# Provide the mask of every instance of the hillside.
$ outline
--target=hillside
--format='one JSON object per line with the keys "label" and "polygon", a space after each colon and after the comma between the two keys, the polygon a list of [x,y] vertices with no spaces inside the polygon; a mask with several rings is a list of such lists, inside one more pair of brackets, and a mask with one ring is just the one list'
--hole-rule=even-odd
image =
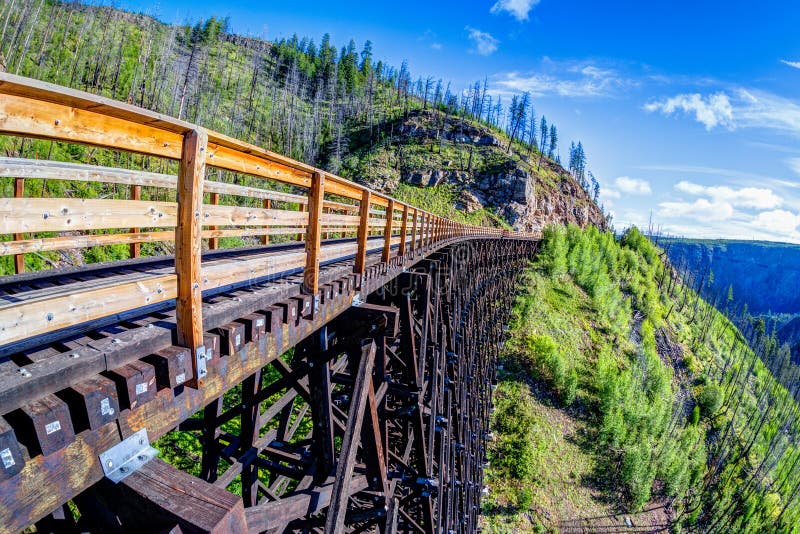
{"label": "hillside", "polygon": [[739,305],[746,303],[751,314],[800,314],[800,293],[797,289],[800,278],[800,245],[753,241],[673,239],[661,238],[661,242],[671,262],[677,266],[684,266],[701,277],[703,273],[713,272],[713,282],[705,284],[704,294],[726,298],[729,286],[733,288],[733,297]]}
{"label": "hillside", "polygon": [[[374,58],[369,41],[359,51],[353,41],[338,49],[327,34],[318,39],[295,36],[275,42],[230,33],[226,19],[212,18],[189,25],[167,25],[148,15],[74,2],[20,0],[0,6],[0,17],[5,23],[0,40],[0,69],[121,100],[199,124],[411,200],[424,202],[422,207],[472,223],[536,230],[551,222],[605,225],[605,218],[586,192],[591,187],[585,177],[585,160],[570,173],[560,166],[556,129],[553,124],[536,139],[536,118],[514,100],[508,114],[478,85],[470,93],[455,93],[440,80],[413,78],[406,64],[394,67]],[[156,159],[45,141],[26,142],[0,135],[0,149],[6,156],[50,159],[176,173],[176,168]],[[28,270],[126,257],[125,246],[86,253],[29,255],[25,259]],[[121,191],[65,182],[62,186],[78,197],[123,198]],[[55,183],[29,179],[25,184],[25,196],[49,196]],[[0,195],[13,196],[12,180],[0,177]],[[11,272],[9,258],[1,258],[0,275]],[[145,254],[170,253],[165,247],[146,247]],[[247,240],[226,240],[227,247],[248,244]]]}
{"label": "hillside", "polygon": [[[724,316],[679,281],[661,261],[659,250],[632,228],[618,241],[612,234],[574,228],[548,230],[541,252],[517,301],[508,352],[499,368],[488,481],[490,493],[484,502],[485,525],[488,532],[763,532],[800,532],[800,484],[795,467],[800,460],[798,406],[790,394],[797,389],[797,368],[786,365],[787,355],[762,335],[749,343]],[[791,393],[779,383],[793,384]]]}

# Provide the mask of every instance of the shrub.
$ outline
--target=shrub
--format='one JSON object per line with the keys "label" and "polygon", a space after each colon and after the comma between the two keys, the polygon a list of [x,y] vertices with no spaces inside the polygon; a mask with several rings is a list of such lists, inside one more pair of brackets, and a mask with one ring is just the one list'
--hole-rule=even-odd
{"label": "shrub", "polygon": [[533,500],[533,492],[531,488],[527,486],[524,486],[518,491],[517,496],[517,509],[524,511],[529,510],[532,504]]}
{"label": "shrub", "polygon": [[710,384],[703,387],[703,388],[698,396],[698,404],[704,417],[709,417],[718,411],[722,404],[722,392],[717,384]]}
{"label": "shrub", "polygon": [[695,405],[693,408],[691,415],[691,419],[690,421],[693,426],[695,426],[699,424],[700,414],[700,409],[699,405]]}

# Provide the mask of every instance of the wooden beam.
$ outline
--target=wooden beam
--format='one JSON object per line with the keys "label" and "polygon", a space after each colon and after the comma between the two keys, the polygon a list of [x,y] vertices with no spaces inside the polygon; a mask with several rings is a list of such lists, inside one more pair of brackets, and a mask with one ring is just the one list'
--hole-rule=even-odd
{"label": "wooden beam", "polygon": [[312,177],[312,185],[308,195],[308,223],[305,242],[306,259],[303,282],[303,291],[313,296],[313,313],[319,310],[319,278],[322,216],[325,182],[324,173],[316,172]]}
{"label": "wooden beam", "polygon": [[371,200],[371,192],[367,189],[363,189],[359,212],[360,221],[357,234],[358,251],[357,252],[354,265],[354,272],[363,278],[366,266],[366,261],[367,243],[369,231],[368,223],[369,217],[369,212]]}
{"label": "wooden beam", "polygon": [[102,500],[112,501],[125,531],[161,531],[177,524],[182,532],[200,532],[224,534],[240,534],[248,532],[242,500],[237,496],[180,470],[155,457],[117,485],[104,481],[96,491]]}
{"label": "wooden beam", "polygon": [[384,243],[381,261],[384,263],[388,263],[391,258],[391,240],[393,231],[394,213],[395,201],[390,198],[386,213],[386,220],[384,230]]}
{"label": "wooden beam", "polygon": [[175,266],[177,278],[176,318],[178,343],[191,350],[193,378],[189,385],[197,387],[202,386],[205,373],[198,373],[199,348],[203,347],[201,254],[202,246],[201,225],[203,206],[202,194],[205,171],[207,136],[206,130],[198,129],[186,133],[184,137],[178,184],[178,225],[176,229]]}
{"label": "wooden beam", "polygon": [[[314,515],[327,506],[330,502],[333,484],[327,484],[317,488],[301,490],[278,501],[269,502],[252,507],[245,510],[248,528],[251,534],[257,534],[265,531],[274,532],[282,532],[292,520],[305,518]],[[368,487],[365,476],[357,476],[350,483],[351,491],[360,491]]]}
{"label": "wooden beam", "polygon": [[361,349],[361,357],[353,388],[353,393],[348,411],[348,420],[342,444],[341,451],[337,466],[334,484],[331,495],[331,500],[326,518],[325,532],[343,532],[347,510],[347,506],[351,493],[350,485],[365,411],[367,407],[369,390],[376,351],[375,343],[371,341]]}

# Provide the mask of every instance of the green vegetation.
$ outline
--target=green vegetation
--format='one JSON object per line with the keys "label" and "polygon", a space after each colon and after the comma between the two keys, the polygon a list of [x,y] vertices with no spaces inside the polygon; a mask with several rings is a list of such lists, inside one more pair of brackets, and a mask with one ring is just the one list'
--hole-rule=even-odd
{"label": "green vegetation", "polygon": [[[796,496],[800,481],[792,470],[800,455],[794,441],[800,432],[796,422],[797,404],[724,317],[689,290],[680,286],[673,272],[662,263],[659,250],[634,228],[620,239],[596,229],[550,228],[517,302],[508,354],[502,362],[493,423],[495,438],[490,448],[489,497],[485,501],[486,525],[499,533],[503,526],[558,529],[581,517],[641,513],[645,518],[656,509],[670,510],[674,529],[727,532],[797,532],[800,512]],[[591,467],[592,473],[584,473],[566,507],[543,498],[541,489],[551,488],[563,461]],[[568,460],[557,456],[563,448],[540,448],[541,437],[565,428],[585,432]],[[527,488],[533,488],[533,501],[527,498]],[[538,414],[548,409],[550,420]]]}

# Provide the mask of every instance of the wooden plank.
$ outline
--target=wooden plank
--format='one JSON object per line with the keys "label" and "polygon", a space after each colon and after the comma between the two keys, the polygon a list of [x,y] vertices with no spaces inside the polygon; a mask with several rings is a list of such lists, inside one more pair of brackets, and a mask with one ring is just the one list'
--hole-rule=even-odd
{"label": "wooden plank", "polygon": [[308,225],[305,238],[305,244],[306,258],[303,281],[303,292],[313,296],[312,313],[319,309],[319,280],[322,215],[325,181],[325,174],[316,171],[312,178],[312,185],[308,195]]}
{"label": "wooden plank", "polygon": [[347,506],[351,493],[350,486],[356,454],[361,435],[361,431],[364,415],[367,405],[369,389],[376,350],[374,341],[361,348],[361,356],[353,388],[353,393],[348,411],[348,420],[342,443],[340,456],[337,464],[336,473],[325,525],[325,532],[343,532],[346,516]]}
{"label": "wooden plank", "polygon": [[384,263],[388,263],[391,257],[391,241],[393,230],[393,221],[395,206],[395,201],[391,199],[387,208],[386,215],[386,220],[384,230],[384,243],[381,260]]}
{"label": "wooden plank", "polygon": [[41,81],[5,73],[0,73],[0,94],[23,96],[46,102],[58,103],[62,105],[85,110],[91,110],[111,117],[120,118],[134,123],[150,125],[158,128],[177,133],[181,135],[191,128],[191,125],[176,119],[122,102],[85,92]]}
{"label": "wooden plank", "polygon": [[358,249],[355,260],[354,267],[354,272],[362,277],[365,271],[366,265],[366,258],[368,234],[369,233],[368,226],[369,212],[371,200],[371,192],[366,189],[363,192],[360,204],[360,221],[357,235]]}
{"label": "wooden plank", "polygon": [[172,227],[176,225],[178,208],[177,204],[172,202],[140,201],[108,199],[27,198],[2,198],[0,202],[0,234],[12,234],[24,232],[54,232],[69,231],[137,227]]}
{"label": "wooden plank", "polygon": [[70,326],[145,306],[173,299],[177,296],[177,280],[175,275],[162,275],[94,290],[89,290],[0,308],[0,345],[6,344]]}
{"label": "wooden plank", "polygon": [[138,124],[125,119],[110,116],[102,113],[16,95],[6,95],[0,101],[0,133],[74,142],[129,151],[179,160],[183,135],[144,124]]}
{"label": "wooden plank", "polygon": [[[20,198],[24,197],[24,178],[15,178],[14,187],[14,194],[15,198]],[[24,255],[17,253],[14,258],[15,273],[19,274],[24,272]],[[23,239],[23,233],[13,233],[13,240],[19,240]]]}
{"label": "wooden plank", "polygon": [[[130,244],[132,257],[137,257],[140,243],[145,243],[174,241],[175,231],[155,231],[153,232],[123,233],[74,235],[50,238],[37,238],[15,241],[0,242],[0,256],[26,253],[112,245],[117,244]],[[243,235],[250,230],[235,230]],[[137,227],[130,230],[139,230]]]}
{"label": "wooden plank", "polygon": [[186,133],[183,140],[183,146],[178,183],[178,225],[176,229],[175,254],[175,267],[177,278],[176,318],[178,343],[190,350],[191,358],[192,381],[188,385],[199,388],[203,383],[205,373],[198,374],[198,349],[203,346],[203,335],[201,282],[202,277],[201,268],[202,238],[201,233],[203,205],[202,185],[205,177],[206,152],[208,137],[205,130],[197,129]]}
{"label": "wooden plank", "polygon": [[280,225],[304,226],[308,224],[308,213],[277,209],[267,209],[242,206],[222,206],[204,205],[202,226],[213,225],[225,226],[248,225],[257,226]]}
{"label": "wooden plank", "polygon": [[200,479],[192,476],[168,464],[158,457],[142,466],[117,485],[104,484],[103,490],[113,493],[119,491],[122,495],[113,499],[126,531],[156,531],[176,522],[183,532],[202,532],[218,534],[242,534],[248,532],[243,503],[239,497]]}
{"label": "wooden plank", "polygon": [[[173,189],[177,188],[177,176],[137,170],[92,165],[79,163],[19,158],[0,157],[0,176],[20,178],[38,178],[75,181],[110,183],[133,186],[135,185]],[[204,193],[214,193],[293,203],[305,202],[306,196],[211,180],[205,180]],[[333,201],[323,201],[326,207],[358,212],[357,206]]]}

